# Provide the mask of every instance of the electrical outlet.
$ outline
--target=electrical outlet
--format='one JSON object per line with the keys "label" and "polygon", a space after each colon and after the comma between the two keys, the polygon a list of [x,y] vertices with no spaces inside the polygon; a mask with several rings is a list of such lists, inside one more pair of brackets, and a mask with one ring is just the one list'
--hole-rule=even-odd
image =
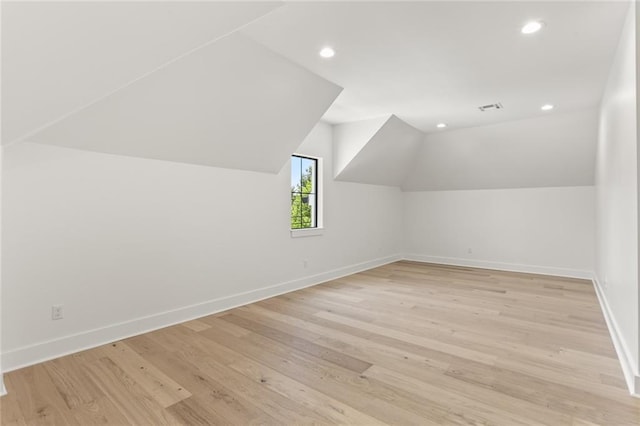
{"label": "electrical outlet", "polygon": [[51,314],[52,320],[58,320],[63,319],[63,306],[61,305],[56,305],[52,306]]}
{"label": "electrical outlet", "polygon": [[304,259],[303,262],[303,266],[305,269],[308,268],[308,262],[310,262],[306,259]]}
{"label": "electrical outlet", "polygon": [[468,252],[467,250],[468,254],[472,254],[472,248],[468,248]]}

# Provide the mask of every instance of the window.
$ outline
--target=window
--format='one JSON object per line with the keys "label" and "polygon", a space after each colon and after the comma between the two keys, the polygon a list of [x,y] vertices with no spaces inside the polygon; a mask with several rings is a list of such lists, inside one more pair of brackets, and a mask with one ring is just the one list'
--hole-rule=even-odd
{"label": "window", "polygon": [[318,159],[296,155],[291,156],[291,229],[306,229],[318,227]]}

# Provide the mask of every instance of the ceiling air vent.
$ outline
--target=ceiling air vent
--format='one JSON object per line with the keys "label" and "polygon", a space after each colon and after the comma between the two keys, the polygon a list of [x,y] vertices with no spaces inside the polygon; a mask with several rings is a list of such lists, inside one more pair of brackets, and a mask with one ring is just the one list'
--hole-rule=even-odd
{"label": "ceiling air vent", "polygon": [[478,107],[480,111],[485,112],[485,111],[494,110],[503,109],[503,107],[501,103],[493,103],[495,104],[491,104],[480,106]]}

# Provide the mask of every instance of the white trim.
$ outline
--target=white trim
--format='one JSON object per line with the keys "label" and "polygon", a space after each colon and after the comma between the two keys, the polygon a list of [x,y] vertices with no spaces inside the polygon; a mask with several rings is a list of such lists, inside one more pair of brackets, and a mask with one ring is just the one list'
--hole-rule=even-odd
{"label": "white trim", "polygon": [[3,378],[3,374],[1,372],[0,374],[0,396],[3,396],[7,394],[7,392],[6,388],[4,384]]}
{"label": "white trim", "polygon": [[593,275],[592,271],[587,271],[574,269],[553,267],[530,265],[506,263],[500,262],[470,259],[434,256],[415,254],[406,254],[404,258],[405,260],[421,262],[460,266],[473,267],[514,272],[520,272],[565,277],[585,279],[591,279]]}
{"label": "white trim", "polygon": [[296,229],[292,229],[290,230],[292,239],[293,238],[297,238],[315,236],[319,236],[324,234],[324,228],[319,227],[317,228],[310,228]]}
{"label": "white trim", "polygon": [[12,350],[2,354],[2,369],[7,372],[69,354],[180,323],[265,299],[325,282],[397,261],[402,259],[402,255],[393,255],[332,270],[327,272],[224,297],[215,299],[205,302],[115,324]]}
{"label": "white trim", "polygon": [[628,346],[623,336],[620,332],[620,329],[607,301],[605,294],[596,276],[594,274],[592,281],[613,342],[621,365],[627,386],[631,395],[640,398],[640,376]]}

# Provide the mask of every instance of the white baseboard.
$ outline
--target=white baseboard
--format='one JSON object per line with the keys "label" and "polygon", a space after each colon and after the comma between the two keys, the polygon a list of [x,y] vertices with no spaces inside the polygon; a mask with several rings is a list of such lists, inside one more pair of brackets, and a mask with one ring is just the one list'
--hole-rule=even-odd
{"label": "white baseboard", "polygon": [[3,375],[4,374],[0,373],[0,396],[6,395],[7,393],[4,383],[3,379]]}
{"label": "white baseboard", "polygon": [[402,256],[398,254],[340,268],[319,274],[229,296],[214,299],[209,301],[119,323],[96,329],[43,342],[9,351],[2,354],[2,363],[3,371],[7,372],[38,363],[119,340],[212,314],[325,282],[397,261],[402,260]]}
{"label": "white baseboard", "polygon": [[591,280],[593,273],[590,271],[553,267],[530,265],[506,263],[500,262],[460,258],[445,257],[415,254],[405,254],[404,259],[412,261],[450,265],[454,266],[477,267],[477,268],[498,270],[514,272],[520,272],[538,274],[585,279]]}
{"label": "white baseboard", "polygon": [[617,353],[630,394],[640,398],[640,375],[636,366],[628,346],[623,336],[620,331],[619,327],[606,299],[605,294],[596,276],[594,274],[592,281],[606,321],[615,349]]}

